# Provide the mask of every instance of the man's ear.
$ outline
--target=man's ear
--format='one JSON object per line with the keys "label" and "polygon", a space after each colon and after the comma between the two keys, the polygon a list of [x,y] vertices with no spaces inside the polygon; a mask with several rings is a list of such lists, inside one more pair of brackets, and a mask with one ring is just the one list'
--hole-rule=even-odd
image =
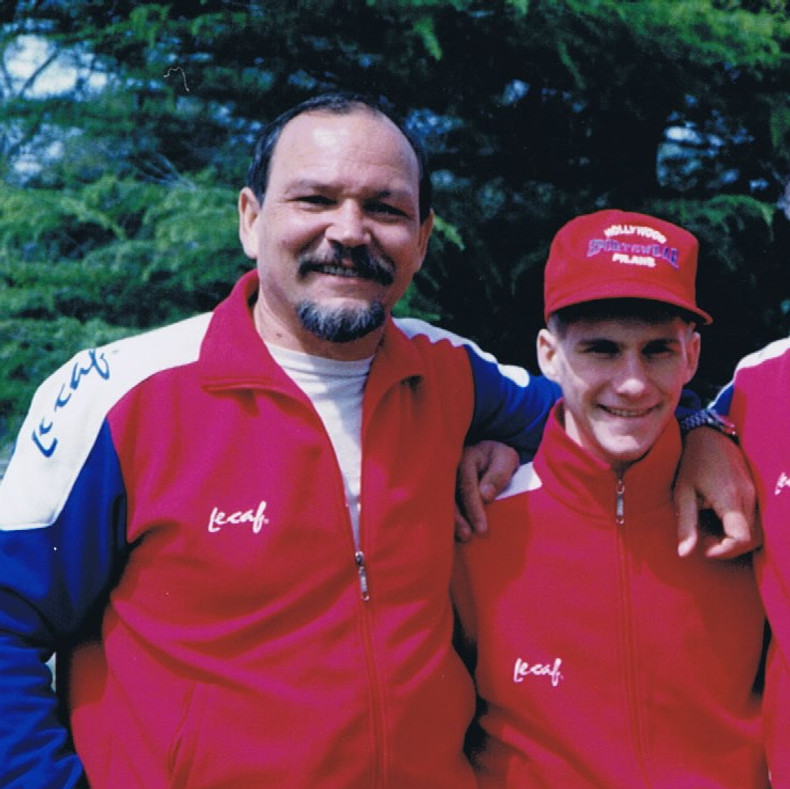
{"label": "man's ear", "polygon": [[261,207],[253,191],[249,187],[245,187],[240,191],[238,202],[239,226],[239,237],[245,253],[249,258],[257,259],[258,240],[256,230],[256,220],[260,213]]}
{"label": "man's ear", "polygon": [[428,244],[434,225],[434,213],[432,209],[421,224],[418,233],[419,263],[416,270],[421,268],[427,252]]}
{"label": "man's ear", "polygon": [[537,337],[537,357],[539,366],[543,375],[555,382],[559,382],[558,360],[559,340],[549,329],[545,328],[540,330]]}

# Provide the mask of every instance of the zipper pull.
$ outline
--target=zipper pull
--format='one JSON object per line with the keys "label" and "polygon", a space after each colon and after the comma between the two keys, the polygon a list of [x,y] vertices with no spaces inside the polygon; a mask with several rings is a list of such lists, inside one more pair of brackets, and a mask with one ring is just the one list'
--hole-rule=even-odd
{"label": "zipper pull", "polygon": [[624,499],[625,485],[622,477],[618,477],[616,489],[616,522],[618,526],[622,526],[624,523]]}
{"label": "zipper pull", "polygon": [[370,599],[364,555],[362,551],[355,551],[355,562],[357,566],[362,600],[366,602]]}

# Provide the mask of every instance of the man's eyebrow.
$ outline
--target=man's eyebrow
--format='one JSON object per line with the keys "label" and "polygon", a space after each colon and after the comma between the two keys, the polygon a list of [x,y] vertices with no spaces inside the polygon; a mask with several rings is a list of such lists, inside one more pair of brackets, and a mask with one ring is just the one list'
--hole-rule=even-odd
{"label": "man's eyebrow", "polygon": [[[313,190],[330,192],[342,190],[342,187],[339,187],[335,184],[318,179],[310,178],[297,178],[287,183],[285,187],[286,191],[291,192],[296,192],[304,190],[309,191]],[[413,191],[406,187],[402,187],[387,187],[376,192],[371,193],[366,199],[412,199],[413,195]]]}
{"label": "man's eyebrow", "polygon": [[298,178],[290,181],[286,183],[285,187],[287,191],[317,190],[322,189],[326,189],[329,185],[319,180],[306,178]]}

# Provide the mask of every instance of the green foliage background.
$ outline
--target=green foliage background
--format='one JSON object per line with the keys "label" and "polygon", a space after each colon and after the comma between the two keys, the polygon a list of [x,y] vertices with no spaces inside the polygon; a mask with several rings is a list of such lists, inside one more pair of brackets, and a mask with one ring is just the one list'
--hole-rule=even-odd
{"label": "green foliage background", "polygon": [[[426,265],[399,310],[433,319],[473,339],[505,360],[534,368],[534,337],[541,324],[542,267],[551,237],[572,215],[611,206],[654,213],[688,227],[701,238],[700,302],[717,320],[704,334],[703,365],[694,386],[705,397],[727,380],[737,358],[790,329],[789,227],[790,120],[790,17],[780,0],[348,0],[132,3],[125,0],[25,0],[1,6],[0,108],[0,443],[14,431],[36,384],[76,350],[211,308],[249,265],[237,240],[235,204],[255,136],[263,124],[288,106],[326,88],[357,89],[389,98],[425,141],[433,160],[438,222]],[[12,66],[30,37],[50,45],[38,71],[21,80]],[[68,90],[46,93],[46,78],[58,66],[73,66],[77,79]]]}

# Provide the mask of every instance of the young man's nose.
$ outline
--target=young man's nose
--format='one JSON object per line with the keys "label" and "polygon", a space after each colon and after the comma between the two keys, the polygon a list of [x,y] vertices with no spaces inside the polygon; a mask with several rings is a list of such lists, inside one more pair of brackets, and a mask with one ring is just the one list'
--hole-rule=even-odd
{"label": "young man's nose", "polygon": [[622,394],[632,396],[636,396],[642,394],[647,387],[648,383],[647,374],[644,363],[641,359],[627,356],[623,360],[622,364],[615,376],[614,381],[617,391]]}

